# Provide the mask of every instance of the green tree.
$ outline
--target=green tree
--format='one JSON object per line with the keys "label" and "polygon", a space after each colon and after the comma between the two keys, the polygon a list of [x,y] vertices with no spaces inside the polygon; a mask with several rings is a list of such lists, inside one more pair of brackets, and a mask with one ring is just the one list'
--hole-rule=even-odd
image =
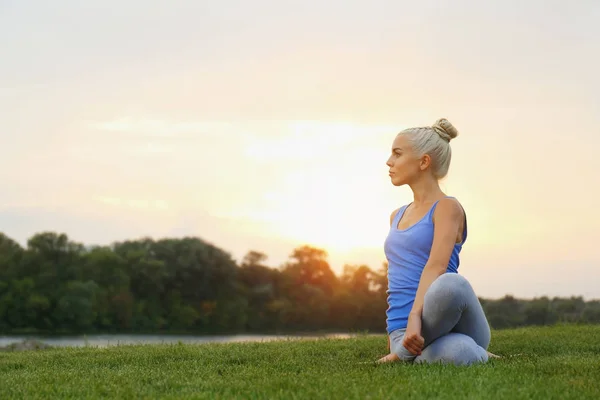
{"label": "green tree", "polygon": [[327,260],[327,254],[325,250],[304,245],[295,249],[290,256],[290,261],[283,266],[282,273],[283,277],[282,282],[287,297],[294,306],[293,311],[288,317],[291,327],[304,330],[331,327],[331,301],[338,284],[337,278],[332,271]]}
{"label": "green tree", "polygon": [[87,281],[85,282],[77,281],[68,282],[62,296],[59,300],[55,312],[56,318],[60,326],[68,327],[70,331],[85,331],[93,328],[97,315],[95,304],[96,297],[99,287],[94,281]]}
{"label": "green tree", "polygon": [[245,328],[249,330],[262,330],[274,329],[280,325],[278,310],[269,309],[269,304],[273,304],[279,296],[278,288],[281,281],[279,271],[263,264],[268,259],[264,253],[254,251],[250,251],[244,257],[238,272],[239,292],[242,297],[246,299],[246,306],[247,310],[245,318],[246,321]]}

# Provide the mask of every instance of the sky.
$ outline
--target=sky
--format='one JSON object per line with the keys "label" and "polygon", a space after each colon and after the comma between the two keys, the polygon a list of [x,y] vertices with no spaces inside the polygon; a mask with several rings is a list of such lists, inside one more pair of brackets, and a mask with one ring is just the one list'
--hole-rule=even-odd
{"label": "sky", "polygon": [[581,296],[600,299],[600,255],[597,242],[600,225],[599,196],[600,96],[600,3],[590,0],[571,2],[541,0],[489,2],[467,1],[231,1],[62,0],[57,2],[0,0],[0,231],[24,245],[33,234],[47,230],[66,233],[72,240],[91,245],[150,236],[156,238],[195,235],[229,252],[238,261],[251,249],[266,253],[270,267],[284,263],[295,247],[306,244],[326,249],[332,269],[339,275],[345,264],[365,264],[377,271],[385,260],[383,249],[391,211],[413,200],[410,188],[391,185],[386,164],[395,134],[406,127],[432,125],[440,117],[448,118],[460,132],[452,144],[453,158],[448,177],[440,183],[444,191],[460,200],[467,212],[469,236],[461,254],[461,270],[481,297]]}

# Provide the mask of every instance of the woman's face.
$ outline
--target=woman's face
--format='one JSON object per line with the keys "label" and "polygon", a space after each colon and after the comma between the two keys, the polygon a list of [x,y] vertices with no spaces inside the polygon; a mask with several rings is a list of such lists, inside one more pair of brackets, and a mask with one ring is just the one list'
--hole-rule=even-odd
{"label": "woman's face", "polygon": [[398,135],[395,139],[392,145],[392,153],[386,163],[389,168],[389,175],[392,183],[396,186],[400,186],[411,183],[419,177],[423,169],[423,158],[414,153],[409,140],[405,135]]}

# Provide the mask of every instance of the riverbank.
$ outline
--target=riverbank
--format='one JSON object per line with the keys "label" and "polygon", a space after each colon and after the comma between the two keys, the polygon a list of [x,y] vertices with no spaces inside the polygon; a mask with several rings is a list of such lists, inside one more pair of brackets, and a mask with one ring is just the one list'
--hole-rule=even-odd
{"label": "riverbank", "polygon": [[472,398],[519,399],[595,399],[600,391],[600,326],[555,326],[512,330],[494,331],[490,351],[504,357],[481,366],[461,367],[436,365],[374,364],[375,360],[385,354],[386,336],[358,336],[345,339],[283,340],[260,343],[130,345],[101,348],[56,348],[29,351],[0,353],[0,398],[94,398],[98,397],[127,398],[257,398],[303,399],[308,398],[345,399],[384,398],[434,398],[455,399]]}
{"label": "riverbank", "polygon": [[0,352],[24,351],[37,350],[42,350],[51,348],[52,346],[49,345],[37,340],[27,339],[22,341],[14,343],[4,346],[0,346]]}
{"label": "riverbank", "polygon": [[38,335],[18,336],[0,336],[0,350],[19,345],[26,342],[30,343],[34,342],[51,347],[102,347],[126,345],[159,344],[177,344],[181,343],[188,344],[229,343],[260,342],[264,342],[277,340],[300,339],[337,338],[341,339],[353,337],[356,333],[304,333],[300,334],[247,334],[225,335],[196,335],[158,334],[151,335],[145,334],[102,334],[80,335],[64,335],[42,336]]}

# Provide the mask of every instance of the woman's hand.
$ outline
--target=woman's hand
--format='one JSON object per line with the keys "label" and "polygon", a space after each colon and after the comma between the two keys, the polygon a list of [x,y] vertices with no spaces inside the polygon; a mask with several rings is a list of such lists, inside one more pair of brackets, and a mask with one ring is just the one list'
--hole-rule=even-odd
{"label": "woman's hand", "polygon": [[403,341],[403,346],[412,354],[416,356],[420,355],[423,349],[424,343],[424,339],[421,335],[421,316],[416,314],[411,313],[408,318],[408,322]]}

